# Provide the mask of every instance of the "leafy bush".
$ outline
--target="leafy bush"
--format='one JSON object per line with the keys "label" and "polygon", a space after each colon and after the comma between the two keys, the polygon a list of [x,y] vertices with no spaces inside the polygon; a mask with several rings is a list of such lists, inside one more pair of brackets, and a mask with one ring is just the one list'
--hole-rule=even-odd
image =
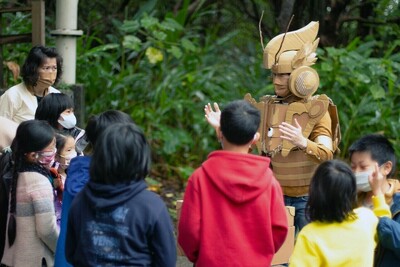
{"label": "leafy bush", "polygon": [[[27,43],[19,43],[17,44],[6,44],[2,46],[3,68],[5,74],[3,77],[4,81],[3,82],[2,87],[7,88],[23,80],[22,79],[15,81],[13,78],[13,73],[7,68],[5,68],[6,62],[13,62],[21,66],[25,59],[26,55],[29,51],[31,45]],[[6,13],[2,14],[2,35],[12,35],[16,34],[29,33],[31,30],[31,24],[29,23],[30,19],[30,13],[17,12],[15,13]]]}
{"label": "leafy bush", "polygon": [[[273,94],[273,87],[268,74],[262,67],[262,54],[258,40],[247,39],[241,47],[236,44],[242,33],[237,29],[220,36],[217,25],[204,31],[200,24],[206,16],[213,16],[212,9],[197,13],[189,24],[184,23],[185,10],[181,10],[177,17],[168,14],[162,21],[143,11],[136,18],[123,21],[113,21],[116,30],[102,45],[92,48],[92,42],[103,42],[94,35],[81,37],[80,42],[79,61],[77,65],[85,68],[84,72],[78,70],[78,81],[86,85],[88,113],[96,113],[109,109],[119,109],[131,114],[135,121],[144,128],[154,151],[154,175],[165,178],[170,177],[185,179],[206,157],[210,151],[219,147],[212,129],[205,123],[203,109],[207,102],[216,101],[223,105],[231,100],[243,98],[245,93],[250,92],[257,98],[265,94]],[[396,89],[399,85],[400,55],[393,52],[397,43],[381,57],[373,57],[383,44],[375,41],[363,43],[356,39],[345,48],[331,48],[319,49],[319,61],[315,66],[318,70],[321,80],[319,94],[325,93],[330,96],[338,107],[342,130],[341,157],[346,158],[349,145],[363,134],[374,132],[383,132],[396,146],[396,152],[400,151],[398,144],[399,136],[399,93]]]}
{"label": "leafy bush", "polygon": [[[254,56],[242,54],[238,48],[231,48],[229,43],[239,32],[233,32],[220,38],[215,35],[216,29],[210,29],[209,33],[201,34],[197,22],[193,21],[190,27],[183,24],[184,19],[168,15],[162,21],[144,12],[139,17],[121,22],[117,21],[113,22],[117,30],[103,45],[92,48],[91,41],[101,42],[94,36],[83,36],[78,47],[83,48],[79,53],[78,66],[84,67],[85,71],[78,70],[78,82],[85,84],[88,113],[98,113],[107,109],[119,109],[131,114],[135,121],[144,128],[154,151],[154,174],[164,177],[176,177],[184,180],[206,157],[209,152],[218,147],[213,129],[205,123],[203,107],[209,101],[219,101],[222,107],[226,102],[243,97],[245,93],[254,88],[265,89],[265,79],[261,74],[262,70],[259,60]],[[205,16],[212,16],[212,11],[208,10],[196,15],[198,20]]]}
{"label": "leafy bush", "polygon": [[[83,84],[86,92],[87,115],[96,114],[109,109],[118,109],[129,113],[138,125],[142,126],[152,146],[154,163],[153,174],[155,178],[173,178],[183,181],[204,160],[209,152],[219,147],[213,130],[205,122],[203,108],[206,103],[217,101],[222,108],[229,101],[242,98],[248,91],[256,98],[266,94],[273,94],[273,87],[268,72],[262,68],[262,53],[258,39],[250,31],[258,32],[257,25],[249,25],[242,21],[238,21],[237,27],[223,28],[220,23],[211,22],[240,20],[240,16],[230,9],[214,8],[213,4],[204,8],[200,7],[189,15],[189,0],[184,0],[182,8],[175,13],[164,12],[161,17],[155,7],[157,1],[152,0],[141,6],[132,17],[126,16],[124,21],[116,19],[111,20],[114,31],[104,35],[94,30],[78,39],[77,83]],[[373,40],[363,43],[358,38],[344,48],[327,47],[319,50],[319,60],[315,66],[321,78],[319,94],[325,93],[330,96],[338,107],[342,130],[341,157],[346,159],[348,146],[363,134],[374,132],[381,132],[388,136],[395,146],[396,152],[400,153],[399,88],[400,56],[398,49],[400,41],[390,42],[393,32],[383,33],[389,41],[382,42]],[[24,22],[30,17],[18,14],[11,17],[3,17],[6,21],[3,33],[10,33],[28,30],[30,26]],[[29,47],[25,45],[12,45],[12,49],[4,49],[5,59],[11,59],[22,65]],[[54,39],[50,39],[47,43],[51,45]],[[91,16],[99,17],[93,11]]]}
{"label": "leafy bush", "polygon": [[342,139],[341,146],[341,157],[346,158],[348,149],[351,143],[363,135],[370,133],[382,133],[391,140],[394,145],[398,156],[400,151],[399,141],[400,135],[400,119],[399,115],[400,107],[399,77],[400,73],[400,54],[391,52],[399,45],[396,43],[379,58],[373,56],[384,44],[374,41],[362,43],[357,38],[345,48],[327,48],[319,52],[320,62],[317,66],[320,75],[321,83],[319,93],[325,93],[330,96],[338,107],[341,124]]}

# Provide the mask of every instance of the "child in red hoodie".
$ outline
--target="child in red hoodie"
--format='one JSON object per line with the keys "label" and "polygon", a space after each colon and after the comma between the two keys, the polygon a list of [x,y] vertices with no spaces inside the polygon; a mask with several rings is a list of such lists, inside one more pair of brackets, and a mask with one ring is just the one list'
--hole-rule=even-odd
{"label": "child in red hoodie", "polygon": [[231,266],[251,267],[264,266],[270,266],[273,257],[285,240],[288,229],[287,221],[281,188],[269,167],[270,163],[270,158],[249,154],[249,146],[259,138],[258,128],[260,121],[259,111],[245,101],[239,100],[229,103],[221,114],[220,125],[217,129],[217,134],[223,149],[211,153],[206,161],[193,173],[188,182],[184,197],[179,224],[178,242],[190,261],[194,262],[196,267]]}

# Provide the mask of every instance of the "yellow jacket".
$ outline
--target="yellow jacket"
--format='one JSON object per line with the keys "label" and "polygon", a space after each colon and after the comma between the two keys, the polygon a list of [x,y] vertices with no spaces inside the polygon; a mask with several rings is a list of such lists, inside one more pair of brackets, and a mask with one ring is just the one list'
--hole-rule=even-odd
{"label": "yellow jacket", "polygon": [[385,201],[384,196],[382,195],[373,198],[374,206],[375,207],[373,212],[369,209],[363,207],[355,209],[356,218],[347,220],[340,223],[329,223],[314,221],[305,226],[298,235],[293,254],[290,260],[290,267],[327,266],[343,267],[346,266],[360,266],[364,267],[373,266],[374,251],[377,244],[377,231],[376,229],[378,222],[377,216],[391,216],[389,208]]}

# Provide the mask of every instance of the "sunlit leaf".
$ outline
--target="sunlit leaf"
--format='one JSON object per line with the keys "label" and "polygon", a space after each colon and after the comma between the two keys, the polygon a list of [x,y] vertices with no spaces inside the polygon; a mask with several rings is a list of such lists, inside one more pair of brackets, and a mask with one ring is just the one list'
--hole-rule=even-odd
{"label": "sunlit leaf", "polygon": [[177,30],[182,31],[184,29],[181,24],[180,24],[175,20],[171,18],[167,18],[160,24],[161,29],[172,31],[176,31]]}
{"label": "sunlit leaf", "polygon": [[165,32],[159,31],[153,31],[152,34],[153,34],[156,39],[157,37],[157,39],[162,41],[166,39],[167,35]]}
{"label": "sunlit leaf", "polygon": [[374,100],[380,99],[385,97],[385,90],[380,86],[376,84],[373,84],[373,85],[369,87],[369,90],[372,95]]}
{"label": "sunlit leaf", "polygon": [[182,45],[186,50],[194,52],[196,50],[196,46],[188,39],[186,38],[182,38],[181,43]]}
{"label": "sunlit leaf", "polygon": [[172,46],[171,48],[167,50],[170,53],[176,58],[178,58],[178,59],[182,57],[182,53],[181,49],[180,49],[176,46]]}
{"label": "sunlit leaf", "polygon": [[140,25],[138,21],[136,20],[125,20],[121,27],[120,28],[123,32],[127,34],[131,33],[135,33],[140,27]]}
{"label": "sunlit leaf", "polygon": [[146,16],[140,20],[141,25],[146,29],[150,30],[155,26],[159,24],[159,22],[157,18],[149,16]]}
{"label": "sunlit leaf", "polygon": [[124,47],[137,51],[139,51],[141,47],[141,40],[135,36],[131,35],[126,35],[125,37],[124,35],[123,45]]}

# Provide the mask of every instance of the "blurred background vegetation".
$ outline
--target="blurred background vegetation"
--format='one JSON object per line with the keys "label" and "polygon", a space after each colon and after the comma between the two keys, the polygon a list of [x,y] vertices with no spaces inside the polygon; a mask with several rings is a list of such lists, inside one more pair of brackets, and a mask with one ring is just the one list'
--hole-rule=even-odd
{"label": "blurred background vegetation", "polygon": [[[339,1],[301,0],[207,0],[83,1],[79,3],[79,16],[78,29],[84,30],[84,35],[78,39],[77,62],[77,83],[84,85],[86,93],[87,117],[109,109],[118,109],[128,113],[145,131],[153,150],[153,171],[149,181],[156,185],[172,183],[165,195],[172,197],[184,189],[184,183],[193,170],[205,159],[210,151],[219,148],[214,132],[205,122],[203,108],[206,103],[217,101],[222,107],[229,101],[242,98],[248,91],[256,98],[266,94],[274,94],[269,71],[262,68],[262,49],[259,32],[259,20],[264,10],[264,16],[261,25],[264,45],[276,35],[284,31],[291,15],[295,15],[289,30],[298,29],[312,20],[320,21],[318,60],[315,66],[322,78],[318,94],[327,94],[338,106],[342,137],[340,158],[346,159],[348,146],[356,139],[367,133],[380,132],[386,135],[393,143],[400,159],[400,99],[399,95],[400,53],[400,0],[343,0]],[[29,15],[16,13],[12,15],[3,15],[1,21],[3,34],[30,30]],[[22,65],[30,46],[12,44],[4,48],[5,60],[13,60]],[[48,33],[55,28],[55,0],[46,2],[46,29]],[[1,6],[25,5],[27,1],[0,1]],[[55,44],[55,38],[47,33],[46,44],[50,46]],[[9,74],[8,86],[16,83]]]}

